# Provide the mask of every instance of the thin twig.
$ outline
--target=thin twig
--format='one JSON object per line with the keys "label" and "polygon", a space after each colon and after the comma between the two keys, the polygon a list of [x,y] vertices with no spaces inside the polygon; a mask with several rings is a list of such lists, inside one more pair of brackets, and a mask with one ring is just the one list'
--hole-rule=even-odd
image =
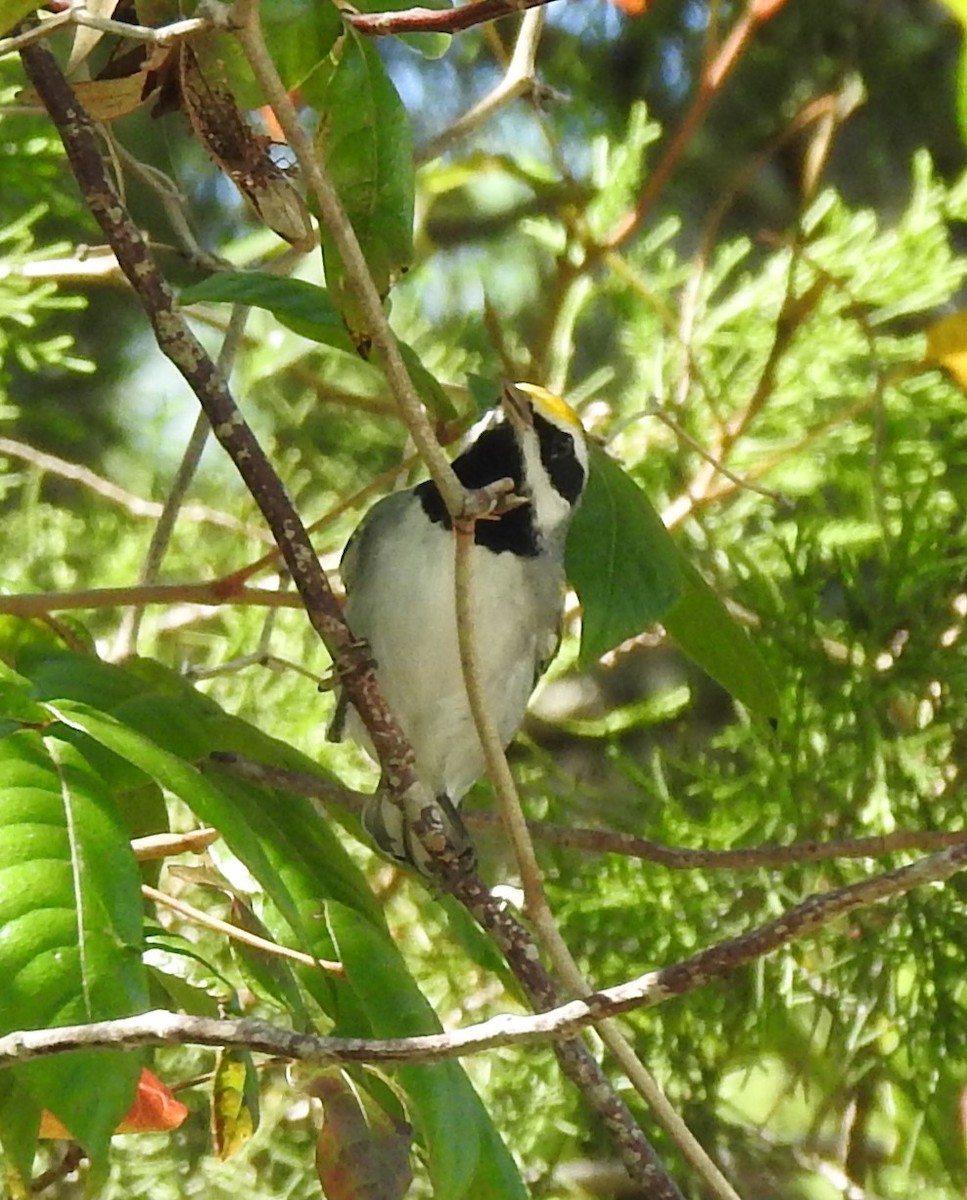
{"label": "thin twig", "polygon": [[64,593],[58,592],[0,595],[0,613],[29,617],[41,616],[60,611],[109,608],[132,605],[187,603],[208,606],[232,605],[283,608],[304,608],[302,600],[291,592],[241,586],[230,591],[221,580],[197,584],[157,584],[146,587],[128,586],[112,588],[87,589]]}
{"label": "thin twig", "polygon": [[295,962],[299,965],[322,969],[326,974],[345,975],[345,970],[341,962],[316,958],[304,952],[271,941],[238,926],[215,917],[184,901],[171,896],[144,883],[141,892],[146,898],[173,911],[197,924],[273,956]]}
{"label": "thin twig", "polygon": [[[148,500],[129,492],[85,467],[68,461],[11,438],[0,437],[0,453],[25,462],[43,471],[78,483],[100,496],[117,504],[136,516],[158,518],[164,507],[160,502]],[[263,528],[247,524],[230,514],[196,503],[186,505],[180,510],[183,517],[194,522],[207,523],[238,532],[255,539],[266,540],[270,537]],[[117,269],[116,261],[112,254],[111,259]]]}
{"label": "thin twig", "polygon": [[524,10],[547,4],[552,0],[478,0],[455,8],[442,10],[419,7],[398,11],[360,13],[343,8],[344,19],[363,35],[378,37],[411,32],[459,32],[479,24],[518,14]]}
{"label": "thin twig", "polygon": [[207,827],[178,834],[169,833],[149,835],[131,840],[131,848],[138,862],[152,861],[179,855],[183,853],[201,853],[221,836],[217,829]]}
{"label": "thin twig", "polygon": [[372,722],[370,733],[392,795],[402,795],[416,784],[412,752],[380,695],[368,655],[350,633],[302,523],[275,472],[237,406],[225,382],[179,312],[170,286],[158,271],[139,229],[127,214],[105,170],[93,124],[71,90],[52,55],[41,43],[24,48],[21,53],[27,73],[54,120],[83,194],[151,322],[160,348],[173,362],[197,396],[218,439],[231,458],[272,531],[298,589],[310,622],[342,669],[344,686],[352,704]]}
{"label": "thin twig", "polygon": [[[138,586],[151,586],[156,582],[187,494],[197,472],[210,432],[210,427],[205,411],[199,411],[192,431],[164,503],[164,507],[151,536],[138,582]],[[230,378],[233,366],[241,344],[250,309],[244,305],[232,305],[231,315],[216,362],[216,368],[226,380]],[[123,660],[136,650],[138,637],[145,610],[143,606],[131,606],[122,615],[110,656],[113,661]]]}
{"label": "thin twig", "polygon": [[[422,147],[416,155],[417,163],[424,163],[437,157],[488,120],[500,109],[535,86],[535,65],[537,49],[544,20],[544,8],[536,7],[524,15],[510,62],[503,77],[496,87],[448,127]],[[473,7],[479,11],[480,0]],[[450,13],[462,11],[457,8]]]}
{"label": "thin twig", "polygon": [[92,14],[85,8],[78,6],[53,15],[44,15],[38,25],[17,35],[0,40],[0,56],[19,51],[25,47],[49,36],[64,25],[78,25],[132,40],[163,46],[167,45],[174,41],[206,31],[212,27],[212,22],[206,18],[192,18],[181,20],[159,28],[126,23]]}
{"label": "thin twig", "polygon": [[404,364],[397,341],[389,325],[383,303],[374,283],[358,240],[328,174],[323,168],[268,51],[261,30],[258,0],[238,0],[233,9],[238,19],[237,36],[255,77],[263,91],[298,162],[302,176],[319,207],[321,217],[341,256],[349,283],[367,326],[367,330],[414,443],[427,467],[451,515],[458,516],[465,510],[466,494],[436,436]]}
{"label": "thin twig", "polygon": [[[902,830],[883,835],[875,835],[821,842],[814,840],[783,845],[767,845],[731,850],[700,849],[671,846],[635,835],[611,830],[567,826],[539,821],[526,822],[531,836],[542,843],[599,854],[614,854],[658,864],[672,870],[754,870],[848,859],[872,859],[908,852],[931,852],[967,844],[967,831]],[[232,752],[216,752],[210,759],[235,775],[265,787],[291,791],[326,805],[335,804],[359,814],[370,797],[318,776],[252,760]],[[463,823],[471,830],[501,832],[504,820],[498,811],[463,811]]]}
{"label": "thin twig", "polygon": [[[535,927],[539,941],[568,990],[576,996],[590,996],[594,990],[582,975],[561,934],[548,903],[534,847],[502,742],[482,687],[473,616],[473,564],[474,522],[454,522],[455,544],[455,607],[460,656],[466,692],[498,805],[502,827],[511,844],[524,895],[524,910]],[[603,1019],[597,1031],[651,1111],[717,1200],[739,1200],[734,1191],[682,1120],[614,1022]]]}
{"label": "thin twig", "polygon": [[671,176],[689,142],[703,121],[710,106],[741,59],[760,24],[773,15],[780,5],[768,11],[754,0],[750,0],[714,58],[701,73],[696,96],[672,137],[641,192],[634,208],[618,221],[606,239],[606,248],[613,249],[627,240],[643,223],[656,199]]}

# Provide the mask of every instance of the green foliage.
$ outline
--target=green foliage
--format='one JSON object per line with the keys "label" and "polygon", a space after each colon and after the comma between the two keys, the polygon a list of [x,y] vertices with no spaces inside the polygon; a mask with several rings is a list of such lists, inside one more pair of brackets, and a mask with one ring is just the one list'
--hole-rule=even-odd
{"label": "green foliage", "polygon": [[[922,327],[962,294],[967,268],[960,244],[967,190],[951,150],[956,45],[942,19],[863,17],[838,0],[818,14],[792,4],[761,29],[635,236],[609,241],[653,177],[710,50],[701,6],[654,6],[637,22],[595,5],[551,15],[540,58],[542,78],[571,96],[537,115],[521,100],[412,173],[410,142],[435,134],[497,76],[493,40],[461,34],[437,62],[360,40],[331,5],[263,4],[267,39],[287,87],[299,88],[382,291],[421,396],[446,434],[502,374],[564,389],[603,444],[568,566],[584,605],[583,653],[573,626],[512,760],[531,814],[707,849],[964,827],[966,425],[963,393],[923,359]],[[60,975],[45,976],[31,1011],[0,981],[2,1030],[78,1019],[159,1004],[191,1012],[246,1012],[304,1029],[383,1036],[429,1031],[516,1008],[520,997],[467,917],[368,853],[352,815],[321,816],[304,798],[240,781],[207,757],[220,749],[368,789],[376,775],[357,750],[325,742],[330,702],[305,675],[252,663],[263,647],[319,677],[330,665],[299,610],[200,605],[195,591],[145,611],[135,656],[125,654],[118,608],[1,619],[0,756],[12,782],[0,798],[0,846],[28,876],[21,903],[52,903]],[[723,1156],[743,1195],[833,1196],[829,1176],[881,1197],[961,1195],[967,1175],[958,1105],[964,1077],[964,885],[958,878],[844,920],[721,983],[625,1019],[632,1039],[706,1144]],[[200,329],[223,328],[227,304],[254,305],[233,379],[244,406],[331,566],[382,472],[405,475],[403,435],[379,364],[360,356],[360,319],[324,230],[328,285],[313,254],[292,279],[173,123],[136,118],[116,124],[119,141],[176,177],[205,236],[231,264],[179,294]],[[523,1195],[521,1179],[552,1200],[565,1195],[561,1163],[614,1156],[603,1132],[561,1080],[549,1050],[517,1049],[361,1081],[375,1104],[414,1123],[419,1138],[416,1195]],[[771,868],[685,870],[540,846],[551,899],[565,938],[596,985],[620,981],[756,927],[804,898],[908,859],[830,861]],[[140,575],[152,522],[95,477],[68,477],[12,450],[2,458],[3,593],[130,585]],[[209,1154],[203,1086],[189,1089],[192,1118],[175,1137],[113,1147],[107,1196],[166,1195],[185,1174],[210,1196],[309,1195],[315,1120],[276,1071],[260,1069],[262,1124],[233,1161]],[[42,283],[0,273],[0,352],[35,375],[36,390],[0,395],[3,417],[24,406],[43,445],[69,407],[47,382],[94,359],[106,376],[131,347],[75,335],[74,283]],[[0,1074],[0,1130],[6,1155],[27,1177],[41,1109],[56,1111],[100,1158],[137,1075],[135,1058],[98,1055]],[[0,236],[5,259],[46,268],[93,232],[68,190],[56,141],[33,117],[17,116],[0,167]],[[266,957],[167,915],[144,926],[128,837],[199,823],[220,829],[202,876],[165,869],[163,887],[286,945],[344,963],[345,977]],[[162,580],[223,583],[267,551],[253,505],[224,461],[209,455],[193,488],[207,512],[182,515],[165,559]],[[94,467],[141,496],[162,497],[195,409],[151,364],[112,398],[129,436]],[[808,106],[843,90],[847,72],[859,72],[869,102],[844,124],[834,115],[821,187],[799,186],[825,152]],[[228,31],[214,49],[243,104],[260,102]],[[212,1066],[205,1051],[161,1054],[167,1079],[195,1078]],[[479,839],[486,874],[503,882],[514,875],[499,838]],[[22,833],[25,804],[50,808],[43,856]],[[172,239],[125,175],[136,216],[161,244]],[[700,1189],[661,1133],[658,1146],[689,1194]],[[179,17],[168,4],[137,6],[142,22]],[[17,936],[33,958],[43,950],[36,923]],[[89,841],[67,840],[68,801]],[[87,392],[73,410],[99,432]],[[423,54],[441,52],[448,36],[423,34]],[[255,580],[275,588],[274,563]],[[12,895],[0,876],[0,914]],[[77,916],[107,914],[95,930]]]}

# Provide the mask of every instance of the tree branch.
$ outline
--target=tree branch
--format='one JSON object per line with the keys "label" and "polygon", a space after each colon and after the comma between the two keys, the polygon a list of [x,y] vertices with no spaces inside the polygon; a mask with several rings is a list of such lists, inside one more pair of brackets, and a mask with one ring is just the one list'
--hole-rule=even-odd
{"label": "tree branch", "polygon": [[[909,851],[932,852],[967,844],[967,831],[900,830],[890,834],[865,836],[825,842],[813,840],[785,845],[770,844],[735,850],[696,849],[669,845],[619,831],[577,827],[530,820],[526,824],[534,839],[548,844],[595,853],[609,853],[656,863],[672,870],[718,869],[725,870],[756,870],[780,866],[846,859],[875,858]],[[210,758],[233,774],[262,786],[291,791],[324,804],[334,803],[359,814],[368,797],[315,775],[256,761],[232,752],[215,752]],[[493,811],[464,811],[461,816],[468,829],[500,832],[504,826],[501,813]]]}
{"label": "tree branch", "polygon": [[552,0],[478,0],[453,9],[443,10],[415,7],[407,10],[369,13],[359,13],[342,9],[344,19],[359,32],[368,36],[378,37],[411,32],[459,32],[477,25],[520,13],[528,9],[548,4]]}
{"label": "tree branch", "polygon": [[[727,976],[740,967],[812,933],[855,910],[904,895],[917,887],[944,882],[967,867],[967,846],[959,846],[850,886],[812,895],[770,923],[702,951],[681,962],[535,1014],[519,1015],[504,1014],[458,1031],[411,1038],[369,1039],[319,1037],[278,1028],[257,1020],[224,1021],[180,1015],[161,1010],[111,1021],[11,1033],[0,1038],[0,1066],[84,1047],[115,1048],[171,1044],[234,1045],[277,1056],[319,1062],[433,1062],[510,1045],[532,1045],[562,1038],[602,1019],[653,1006]],[[558,1044],[558,1053],[582,1042],[571,1041]]]}

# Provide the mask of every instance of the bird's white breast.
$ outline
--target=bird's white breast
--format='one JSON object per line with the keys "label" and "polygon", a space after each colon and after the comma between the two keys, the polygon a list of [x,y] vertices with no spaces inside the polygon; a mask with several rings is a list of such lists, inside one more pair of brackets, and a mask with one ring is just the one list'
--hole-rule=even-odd
{"label": "bird's white breast", "polygon": [[[368,641],[382,691],[414,748],[419,775],[438,795],[445,793],[455,803],[484,771],[484,760],[467,699],[459,657],[454,598],[454,538],[450,530],[428,521],[412,491],[389,496],[374,508],[343,562],[347,592],[346,617],[354,635]],[[472,547],[474,633],[484,692],[504,744],[510,741],[521,722],[541,662],[547,658],[556,641],[563,595],[563,569],[557,558],[525,558]],[[356,714],[350,710],[348,732],[365,745],[365,735]]]}

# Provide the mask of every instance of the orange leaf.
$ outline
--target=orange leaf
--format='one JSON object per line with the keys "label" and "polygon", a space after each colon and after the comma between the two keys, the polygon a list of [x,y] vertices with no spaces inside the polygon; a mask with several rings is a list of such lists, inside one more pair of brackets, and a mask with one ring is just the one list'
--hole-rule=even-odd
{"label": "orange leaf", "polygon": [[651,4],[651,0],[611,0],[621,9],[630,16],[640,16],[644,14]]}
{"label": "orange leaf", "polygon": [[[116,1129],[117,1133],[165,1132],[178,1128],[188,1115],[188,1110],[158,1078],[148,1068],[143,1067],[134,1100],[128,1112]],[[59,1119],[45,1109],[42,1114],[39,1135],[42,1139],[71,1139],[72,1135]]]}

